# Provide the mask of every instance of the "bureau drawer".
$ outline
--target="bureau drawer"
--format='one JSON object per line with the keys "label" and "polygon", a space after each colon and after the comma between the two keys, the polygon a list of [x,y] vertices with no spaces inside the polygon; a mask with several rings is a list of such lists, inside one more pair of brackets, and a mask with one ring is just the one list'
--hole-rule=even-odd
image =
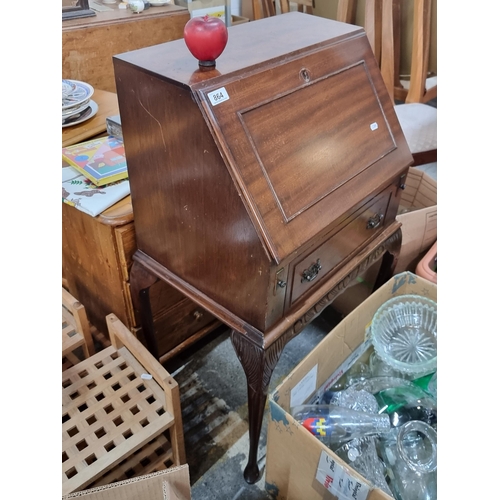
{"label": "bureau drawer", "polygon": [[297,263],[290,266],[292,290],[290,295],[291,305],[306,292],[327,277],[331,271],[335,268],[353,252],[361,248],[369,239],[377,234],[384,227],[388,208],[394,188],[392,186],[374,198],[366,205],[362,207],[344,222],[329,239],[316,248],[305,257],[300,259]]}
{"label": "bureau drawer", "polygon": [[160,316],[154,319],[157,338],[158,351],[161,356],[173,349],[197,332],[210,323],[215,321],[215,317],[189,299],[186,298]]}

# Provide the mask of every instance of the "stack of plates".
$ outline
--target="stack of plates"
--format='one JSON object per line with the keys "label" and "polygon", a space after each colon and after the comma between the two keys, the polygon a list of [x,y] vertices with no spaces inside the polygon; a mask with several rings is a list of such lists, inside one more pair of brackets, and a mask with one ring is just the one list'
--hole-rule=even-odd
{"label": "stack of plates", "polygon": [[94,88],[87,83],[75,80],[66,80],[62,79],[62,128],[81,123],[93,117],[98,112],[98,106],[91,98],[94,93]]}

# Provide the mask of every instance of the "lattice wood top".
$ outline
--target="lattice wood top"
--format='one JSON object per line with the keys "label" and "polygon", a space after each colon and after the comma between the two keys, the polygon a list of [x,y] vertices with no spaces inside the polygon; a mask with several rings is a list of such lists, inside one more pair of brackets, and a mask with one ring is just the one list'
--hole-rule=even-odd
{"label": "lattice wood top", "polygon": [[[117,348],[113,345],[63,372],[62,407],[62,416],[63,452],[62,463],[63,495],[78,490],[89,484],[166,430],[174,424],[174,416],[166,409],[173,406],[164,390],[139,362],[125,346]],[[163,369],[165,375],[164,382],[170,375]]]}
{"label": "lattice wood top", "polygon": [[98,486],[106,485],[131,478],[140,476],[169,468],[174,464],[171,444],[169,440],[170,438],[167,432],[160,434],[109,471],[85,488],[92,488]]}

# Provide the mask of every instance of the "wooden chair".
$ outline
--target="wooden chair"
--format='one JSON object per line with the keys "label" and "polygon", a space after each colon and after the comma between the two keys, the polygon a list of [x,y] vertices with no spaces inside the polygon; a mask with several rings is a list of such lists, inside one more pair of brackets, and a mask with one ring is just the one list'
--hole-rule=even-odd
{"label": "wooden chair", "polygon": [[[380,64],[381,72],[388,91],[394,103],[395,101],[395,81],[399,66],[400,10],[400,0],[366,0],[365,23],[365,30],[375,55]],[[411,102],[407,100],[404,104],[395,104],[396,113],[414,159],[414,166],[420,165],[437,161],[437,109],[422,102]],[[412,67],[419,68],[411,73],[409,97],[414,86],[422,81],[422,74],[420,70],[426,64],[424,53],[421,48],[417,50],[414,45],[412,56]],[[419,31],[417,38],[421,41],[430,39],[430,24],[421,20],[413,23],[423,28],[427,27],[425,32]],[[430,0],[414,0],[415,12],[423,14],[430,10],[422,7],[429,4]]]}
{"label": "wooden chair", "polygon": [[81,361],[74,353],[81,346],[85,358],[87,358],[95,353],[95,350],[89,324],[84,306],[78,301],[63,287],[62,290],[62,358],[67,360],[71,364],[75,364]]}
{"label": "wooden chair", "polygon": [[[394,78],[394,98],[407,103],[425,103],[437,97],[437,76],[430,73],[429,67],[431,40],[431,20],[433,0],[413,0],[413,27],[410,78],[405,78],[400,74],[399,61],[395,61]],[[401,46],[400,29],[398,34],[398,28],[401,24],[401,7],[400,0],[394,4],[395,11],[394,16],[395,44]]]}
{"label": "wooden chair", "polygon": [[[354,24],[356,12],[357,0],[339,0],[337,11],[336,20],[347,23]],[[275,0],[252,0],[254,19],[259,19],[275,15],[277,14]],[[297,10],[304,13],[313,14],[314,0],[292,0],[297,6]],[[285,13],[290,12],[290,0],[279,0],[279,4],[281,13]]]}
{"label": "wooden chair", "polygon": [[176,466],[185,463],[185,454],[179,388],[175,380],[113,313],[106,317],[111,345],[72,367],[62,373],[62,490],[64,495],[100,484],[105,484],[162,469],[168,464]]}
{"label": "wooden chair", "polygon": [[254,20],[263,19],[261,18],[270,17],[276,15],[276,9],[275,5],[274,0],[252,0],[252,3]]}
{"label": "wooden chair", "polygon": [[[297,10],[304,13],[313,14],[314,0],[293,0],[297,5]],[[290,0],[280,0],[281,13],[285,13],[290,12]]]}

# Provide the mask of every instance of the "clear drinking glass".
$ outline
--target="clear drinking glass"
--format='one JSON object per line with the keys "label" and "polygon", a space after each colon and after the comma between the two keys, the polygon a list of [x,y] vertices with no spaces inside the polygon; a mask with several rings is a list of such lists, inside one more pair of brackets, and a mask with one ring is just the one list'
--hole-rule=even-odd
{"label": "clear drinking glass", "polygon": [[380,436],[380,451],[387,469],[387,473],[390,480],[389,485],[397,500],[437,500],[437,433],[431,426],[421,421],[408,421],[400,429],[394,429],[389,433]]}
{"label": "clear drinking glass", "polygon": [[393,495],[385,479],[385,466],[378,456],[377,452],[376,443],[377,437],[367,437],[363,438],[357,438],[350,441],[335,450],[336,454],[349,465],[377,487],[385,492],[392,497]]}

